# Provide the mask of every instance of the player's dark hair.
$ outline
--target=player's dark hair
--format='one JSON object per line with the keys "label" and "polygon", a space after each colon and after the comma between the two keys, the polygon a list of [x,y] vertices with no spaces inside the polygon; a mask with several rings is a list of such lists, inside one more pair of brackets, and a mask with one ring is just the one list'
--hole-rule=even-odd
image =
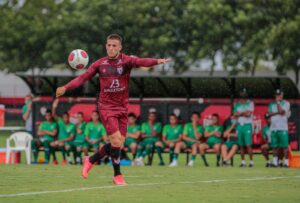
{"label": "player's dark hair", "polygon": [[116,34],[110,34],[107,38],[107,40],[116,40],[120,41],[121,45],[122,43],[122,37],[120,35]]}
{"label": "player's dark hair", "polygon": [[177,119],[177,116],[173,113],[168,116],[170,117],[176,117]]}
{"label": "player's dark hair", "polygon": [[63,115],[67,115],[69,118],[69,114],[66,110],[63,114]]}
{"label": "player's dark hair", "polygon": [[52,112],[49,108],[48,110],[47,108],[46,113],[48,113],[52,114]]}
{"label": "player's dark hair", "polygon": [[128,116],[129,117],[137,118],[137,116],[133,113],[129,113]]}
{"label": "player's dark hair", "polygon": [[196,116],[200,117],[200,114],[196,111],[192,112],[192,115],[198,115]]}
{"label": "player's dark hair", "polygon": [[97,110],[93,110],[95,111],[92,111],[92,113],[97,113],[99,116],[99,112]]}
{"label": "player's dark hair", "polygon": [[219,114],[215,113],[214,113],[210,116],[215,117],[217,117],[219,120]]}

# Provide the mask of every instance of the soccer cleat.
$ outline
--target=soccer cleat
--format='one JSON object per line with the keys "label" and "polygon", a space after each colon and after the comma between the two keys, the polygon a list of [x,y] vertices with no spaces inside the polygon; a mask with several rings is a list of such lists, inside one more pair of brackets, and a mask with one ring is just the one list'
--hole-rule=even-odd
{"label": "soccer cleat", "polygon": [[247,166],[251,168],[254,167],[254,164],[251,163]]}
{"label": "soccer cleat", "polygon": [[277,165],[272,163],[271,166],[273,168],[277,168],[279,166]]}
{"label": "soccer cleat", "polygon": [[190,160],[188,163],[189,168],[190,167],[193,167],[194,165],[194,161]]}
{"label": "soccer cleat", "polygon": [[118,175],[113,178],[113,183],[116,185],[124,186],[127,185],[125,181],[126,180],[124,180],[122,175]]}
{"label": "soccer cleat", "polygon": [[246,164],[241,163],[239,167],[241,168],[246,167]]}
{"label": "soccer cleat", "polygon": [[270,163],[266,163],[265,167],[270,168],[271,166],[271,164]]}
{"label": "soccer cleat", "polygon": [[281,167],[285,168],[289,168],[287,164],[285,164]]}
{"label": "soccer cleat", "polygon": [[142,157],[138,157],[140,158],[136,158],[135,162],[137,166],[144,166],[144,162]]}
{"label": "soccer cleat", "polygon": [[88,178],[88,174],[89,170],[94,166],[92,165],[94,164],[90,163],[89,158],[87,155],[85,158],[84,156],[83,162],[82,173],[82,177],[84,178]]}
{"label": "soccer cleat", "polygon": [[174,160],[170,163],[169,167],[177,167],[178,165],[177,161],[175,160]]}
{"label": "soccer cleat", "polygon": [[160,166],[164,166],[166,164],[164,162],[160,162],[159,165]]}
{"label": "soccer cleat", "polygon": [[62,165],[67,165],[67,161],[65,159],[62,161]]}
{"label": "soccer cleat", "polygon": [[58,165],[58,161],[57,160],[53,160],[52,163],[52,165]]}

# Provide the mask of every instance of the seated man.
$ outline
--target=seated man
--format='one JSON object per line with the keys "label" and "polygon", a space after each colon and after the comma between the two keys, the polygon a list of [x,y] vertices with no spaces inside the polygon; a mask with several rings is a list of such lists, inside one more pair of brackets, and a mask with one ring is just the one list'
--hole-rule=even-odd
{"label": "seated man", "polygon": [[170,162],[172,162],[173,158],[174,150],[176,143],[178,143],[180,141],[182,132],[182,125],[178,124],[178,120],[176,115],[175,114],[171,114],[169,117],[169,123],[171,124],[168,124],[163,127],[162,140],[163,141],[157,141],[155,144],[156,150],[158,154],[160,161],[159,165],[162,166],[164,165],[163,156],[162,158],[162,153],[166,147],[170,148],[169,155],[170,153]]}
{"label": "seated man", "polygon": [[78,112],[76,116],[78,121],[76,125],[76,129],[74,141],[73,139],[72,144],[73,148],[74,146],[75,159],[75,163],[78,164],[82,164],[82,160],[81,153],[82,152],[85,141],[85,133],[84,135],[86,124],[84,121],[84,116],[82,112]]}
{"label": "seated man", "polygon": [[217,166],[220,166],[220,149],[222,140],[221,135],[222,137],[223,127],[224,126],[219,125],[219,115],[217,114],[212,114],[212,124],[206,127],[205,126],[204,137],[207,138],[206,142],[202,143],[198,145],[200,153],[201,156],[204,162],[205,166],[209,166],[206,159],[205,153],[207,149],[212,148],[213,148],[217,156]]}
{"label": "seated man", "polygon": [[230,161],[234,155],[235,155],[238,150],[239,146],[238,145],[238,140],[236,130],[236,119],[235,121],[232,117],[229,125],[224,133],[224,138],[226,138],[226,141],[222,144],[221,148],[221,152],[223,159],[223,165],[230,165]]}
{"label": "seated man", "polygon": [[45,116],[46,121],[43,121],[40,125],[37,134],[38,138],[36,138],[33,140],[32,141],[32,149],[34,160],[33,164],[34,163],[37,163],[39,148],[40,146],[44,146],[45,156],[45,162],[43,163],[49,163],[50,155],[50,150],[53,151],[53,150],[50,146],[50,142],[52,142],[57,134],[57,125],[54,121],[52,117],[52,114],[50,110],[47,110]]}
{"label": "seated man", "polygon": [[200,144],[200,138],[203,136],[204,130],[203,126],[199,125],[199,121],[200,117],[198,112],[193,112],[191,118],[191,123],[187,123],[184,127],[182,138],[183,141],[178,142],[175,147],[175,151],[173,160],[170,166],[173,167],[178,165],[177,159],[179,154],[182,149],[190,148],[192,149],[191,158],[188,164],[188,166],[192,166],[194,165],[194,161],[196,157],[198,149],[198,145]]}
{"label": "seated man", "polygon": [[137,166],[142,166],[144,165],[143,158],[151,153],[155,143],[156,142],[160,139],[159,138],[161,131],[162,127],[161,123],[157,122],[156,119],[156,113],[154,112],[150,112],[148,116],[148,122],[143,123],[141,129],[141,141],[138,146],[137,157],[135,161]]}
{"label": "seated man", "polygon": [[129,148],[133,156],[133,161],[136,157],[137,145],[139,137],[140,137],[140,126],[136,124],[137,117],[134,113],[130,113],[128,116],[128,128],[125,141],[124,146]]}
{"label": "seated man", "polygon": [[[58,104],[58,99],[57,99],[53,102],[52,109],[52,115],[56,122],[57,121],[59,131],[58,134],[58,138],[56,141],[52,141],[50,144],[52,148],[57,148],[62,152],[62,156],[63,158],[62,163],[63,165],[67,164],[67,161],[70,165],[72,162],[70,156],[71,146],[71,142],[74,138],[75,134],[75,124],[69,122],[69,116],[68,112],[64,112],[61,118],[57,116],[56,111]],[[56,157],[54,152],[54,158],[57,163]]]}
{"label": "seated man", "polygon": [[93,111],[92,114],[92,121],[86,124],[85,131],[84,130],[85,138],[85,142],[83,147],[83,151],[86,157],[87,156],[90,149],[95,153],[102,148],[107,141],[107,134],[105,129],[103,125],[99,120],[99,115],[98,111]]}

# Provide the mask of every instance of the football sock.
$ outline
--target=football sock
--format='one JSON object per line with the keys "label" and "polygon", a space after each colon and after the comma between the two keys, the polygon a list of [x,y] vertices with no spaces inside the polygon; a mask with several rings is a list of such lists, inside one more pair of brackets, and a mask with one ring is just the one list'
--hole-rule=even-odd
{"label": "football sock", "polygon": [[100,151],[95,153],[94,155],[90,156],[89,160],[91,164],[92,163],[93,164],[97,162],[110,154],[111,148],[111,144],[109,143],[107,144],[105,144],[100,150]]}
{"label": "football sock", "polygon": [[35,162],[37,162],[38,154],[38,149],[35,142],[33,140],[32,145],[32,150],[34,161]]}
{"label": "football sock", "polygon": [[173,159],[175,162],[178,158],[179,153],[178,155],[178,153],[174,153]]}
{"label": "football sock", "polygon": [[120,168],[120,154],[121,150],[120,147],[111,147],[110,154],[111,158],[114,171],[114,176],[116,176],[121,175]]}
{"label": "football sock", "polygon": [[158,146],[156,146],[156,150],[159,158],[161,163],[162,161],[163,163],[162,152],[162,148]]}
{"label": "football sock", "polygon": [[60,146],[59,148],[62,153],[63,160],[67,160],[66,159],[65,149],[64,146]]}
{"label": "football sock", "polygon": [[284,160],[284,165],[288,165],[287,166],[289,165],[289,160],[287,159]]}
{"label": "football sock", "polygon": [[221,156],[220,155],[216,155],[217,159],[217,163],[221,162],[220,161]]}
{"label": "football sock", "polygon": [[244,159],[243,161],[242,159],[241,164],[245,165],[246,163]]}
{"label": "football sock", "polygon": [[50,146],[50,151],[53,157],[53,160],[57,160],[55,150],[55,148],[51,147]]}
{"label": "football sock", "polygon": [[205,155],[201,155],[202,160],[203,160],[205,165],[208,165],[206,158],[206,156]]}
{"label": "football sock", "polygon": [[49,142],[45,142],[44,144],[45,158],[45,162],[49,162],[50,156],[50,143]]}
{"label": "football sock", "polygon": [[196,155],[191,155],[191,161],[194,161],[196,159]]}
{"label": "football sock", "polygon": [[273,159],[273,164],[277,166],[278,164],[278,157],[274,156]]}

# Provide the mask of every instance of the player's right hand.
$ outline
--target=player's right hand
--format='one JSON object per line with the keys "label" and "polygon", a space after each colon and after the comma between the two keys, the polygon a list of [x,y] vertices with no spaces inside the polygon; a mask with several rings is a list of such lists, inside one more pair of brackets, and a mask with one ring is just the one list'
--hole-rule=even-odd
{"label": "player's right hand", "polygon": [[63,85],[62,87],[58,87],[56,91],[56,97],[59,97],[65,94],[66,90],[66,89]]}

